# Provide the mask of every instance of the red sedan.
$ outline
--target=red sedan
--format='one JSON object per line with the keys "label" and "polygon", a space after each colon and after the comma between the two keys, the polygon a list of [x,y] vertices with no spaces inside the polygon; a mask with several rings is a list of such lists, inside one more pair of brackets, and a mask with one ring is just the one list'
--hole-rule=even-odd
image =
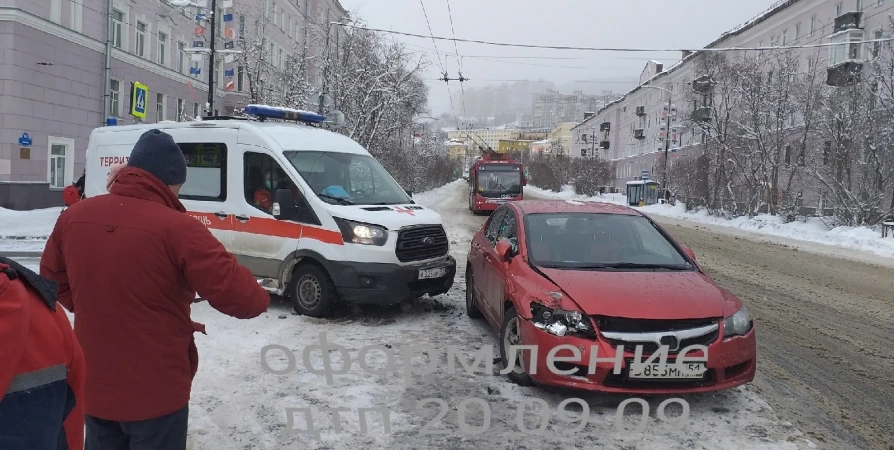
{"label": "red sedan", "polygon": [[497,209],[472,239],[466,272],[466,304],[469,317],[483,318],[500,332],[500,354],[512,380],[523,385],[540,384],[608,392],[651,394],[691,393],[723,390],[751,382],[756,370],[756,347],[754,325],[741,301],[712,281],[697,264],[694,254],[648,217],[629,207],[597,202],[533,201],[510,202]]}

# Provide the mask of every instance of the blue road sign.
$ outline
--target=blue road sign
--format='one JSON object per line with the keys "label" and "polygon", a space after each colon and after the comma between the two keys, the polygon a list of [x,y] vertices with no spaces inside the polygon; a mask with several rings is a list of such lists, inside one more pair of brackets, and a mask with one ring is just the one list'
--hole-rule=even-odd
{"label": "blue road sign", "polygon": [[140,83],[134,83],[133,91],[131,115],[142,119],[146,118],[148,87]]}
{"label": "blue road sign", "polygon": [[20,138],[18,140],[19,145],[23,147],[28,147],[32,145],[32,140],[27,132],[24,132]]}

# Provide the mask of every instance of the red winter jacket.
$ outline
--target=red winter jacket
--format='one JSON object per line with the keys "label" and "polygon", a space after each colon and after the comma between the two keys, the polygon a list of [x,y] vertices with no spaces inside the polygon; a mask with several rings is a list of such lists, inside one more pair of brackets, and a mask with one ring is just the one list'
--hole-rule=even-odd
{"label": "red winter jacket", "polygon": [[29,449],[82,450],[84,446],[84,428],[85,422],[83,397],[85,374],[84,357],[65,311],[56,304],[56,285],[39,277],[32,271],[4,258],[0,258],[0,449]]}
{"label": "red winter jacket", "polygon": [[193,336],[196,331],[204,332],[204,326],[191,321],[190,308],[197,293],[219,312],[241,319],[257,317],[269,307],[269,296],[248,269],[240,265],[206,227],[190,216],[171,190],[146,171],[130,167],[121,169],[109,194],[84,199],[62,213],[48,241],[41,262],[41,274],[58,283],[58,301],[75,315],[74,329],[86,356],[87,370],[85,402],[88,415],[108,420],[123,421],[147,420],[169,414],[187,405],[192,381],[198,367],[198,355]]}

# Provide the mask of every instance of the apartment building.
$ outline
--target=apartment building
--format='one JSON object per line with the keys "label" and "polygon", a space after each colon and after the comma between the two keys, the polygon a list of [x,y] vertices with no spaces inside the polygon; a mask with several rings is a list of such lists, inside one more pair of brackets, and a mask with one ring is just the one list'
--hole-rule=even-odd
{"label": "apartment building", "polygon": [[448,132],[448,138],[451,139],[463,140],[468,143],[474,148],[481,146],[492,149],[496,151],[499,147],[499,141],[504,140],[518,140],[523,131],[512,128],[498,128],[486,129],[452,130]]}
{"label": "apartment building", "polygon": [[[211,16],[205,9],[172,6],[167,0],[140,2],[125,0],[106,0],[8,0],[0,6],[0,134],[0,208],[30,209],[62,205],[62,190],[80,177],[84,169],[88,136],[95,127],[111,124],[155,123],[167,120],[188,120],[203,114],[208,97],[209,57],[199,58],[190,48],[209,46]],[[265,25],[263,62],[284,70],[286,55],[302,47],[308,33],[307,16],[319,24],[344,17],[345,12],[337,0],[218,0],[215,28],[217,49],[239,49],[238,40],[261,22]],[[215,114],[225,114],[244,102],[248,89],[245,71],[235,57],[219,54],[215,66]],[[141,117],[133,116],[131,88],[134,83],[145,86],[137,110]],[[105,70],[107,42],[110,46],[108,75]]]}
{"label": "apartment building", "polygon": [[455,160],[464,161],[467,156],[468,147],[464,141],[460,140],[456,140],[452,139],[445,142],[444,145],[446,149],[448,158]]}
{"label": "apartment building", "polygon": [[532,106],[533,114],[532,126],[536,128],[551,128],[560,123],[578,120],[586,111],[595,111],[604,104],[604,96],[592,95],[587,95],[580,91],[576,91],[569,95],[562,94],[554,90],[534,95]]}
{"label": "apartment building", "polygon": [[[572,157],[591,157],[595,146],[597,156],[611,162],[615,169],[615,185],[622,188],[628,181],[639,178],[643,172],[654,173],[660,157],[668,147],[668,163],[671,167],[677,158],[701,154],[701,132],[693,132],[692,120],[704,120],[705,108],[697,104],[690,104],[687,95],[698,81],[697,59],[701,54],[684,52],[681,60],[669,65],[650,60],[642,71],[640,85],[601,108],[573,129]],[[827,84],[834,86],[846,85],[852,73],[878,50],[877,44],[850,44],[850,42],[880,38],[894,11],[894,3],[889,0],[782,0],[773,5],[764,13],[725,33],[709,44],[705,48],[765,47],[822,44],[842,44],[821,48],[807,48],[791,50],[805,70],[816,57],[827,70]],[[732,57],[739,52],[726,52]]]}

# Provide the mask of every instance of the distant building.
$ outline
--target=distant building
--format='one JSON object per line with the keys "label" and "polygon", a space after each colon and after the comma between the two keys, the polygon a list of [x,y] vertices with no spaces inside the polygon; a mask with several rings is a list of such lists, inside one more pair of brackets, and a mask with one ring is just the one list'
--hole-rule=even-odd
{"label": "distant building", "polygon": [[577,122],[565,122],[557,125],[551,132],[549,138],[551,145],[551,153],[569,155],[571,151],[572,139],[572,130],[577,124]]}
{"label": "distant building", "polygon": [[549,128],[564,122],[579,121],[585,112],[599,110],[606,102],[606,98],[614,97],[609,93],[601,95],[586,95],[580,90],[568,95],[561,94],[557,91],[548,91],[541,94],[535,94],[533,101],[533,117],[532,126],[536,128]]}
{"label": "distant building", "polygon": [[499,140],[518,140],[522,130],[517,129],[503,128],[498,128],[488,129],[454,130],[448,132],[448,138],[452,140],[461,140],[467,143],[475,154],[480,154],[479,147],[490,148],[494,150],[498,149]]}
{"label": "distant building", "polygon": [[531,143],[531,153],[534,154],[547,154],[547,155],[551,153],[551,142],[545,138],[544,140],[536,141]]}
{"label": "distant building", "polygon": [[468,151],[468,147],[465,142],[461,140],[451,139],[444,143],[447,152],[448,158],[461,161],[465,159]]}
{"label": "distant building", "polygon": [[529,140],[500,140],[498,143],[498,147],[497,151],[500,153],[507,153],[522,152],[530,150],[531,144],[535,141]]}

